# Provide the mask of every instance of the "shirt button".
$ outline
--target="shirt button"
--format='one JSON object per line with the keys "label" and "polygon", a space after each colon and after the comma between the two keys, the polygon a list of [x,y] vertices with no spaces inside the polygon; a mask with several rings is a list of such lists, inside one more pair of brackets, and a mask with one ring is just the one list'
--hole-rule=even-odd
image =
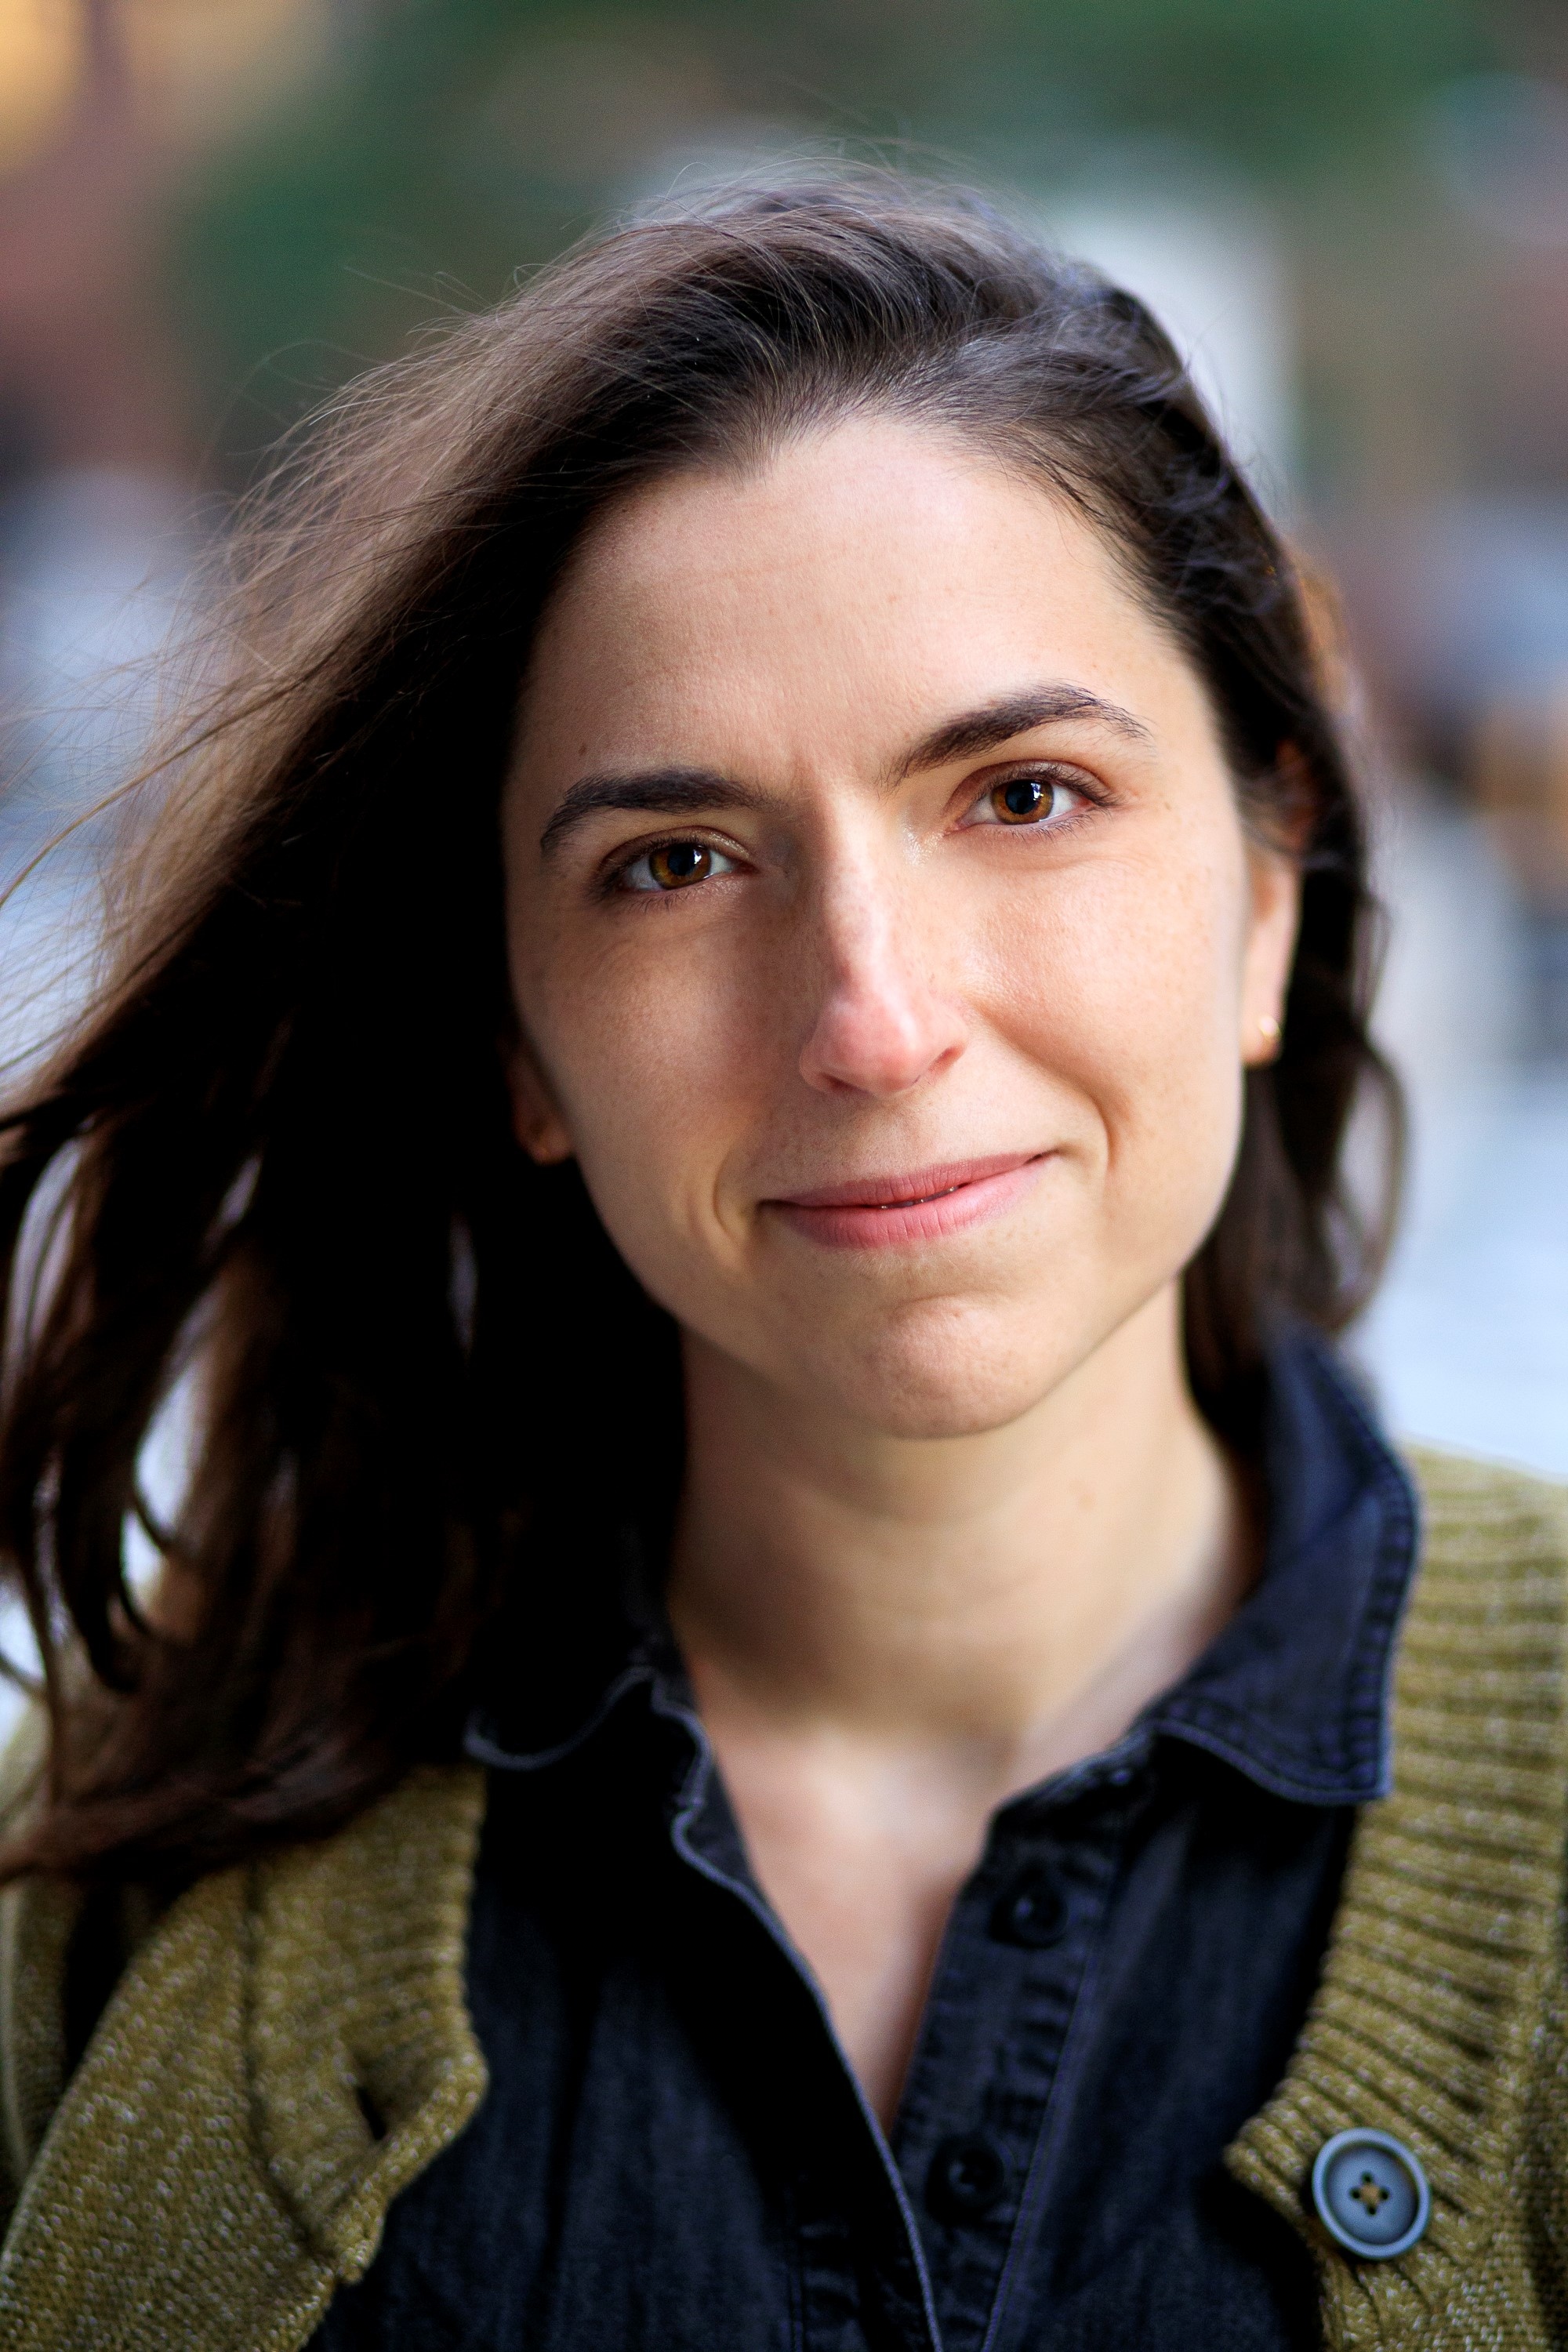
{"label": "shirt button", "polygon": [[1037,1864],[1019,1874],[1001,1893],[992,1914],[992,1933],[998,1939],[1034,1948],[1043,1948],[1058,1941],[1068,1925],[1068,1906],[1054,1878]]}
{"label": "shirt button", "polygon": [[1410,2149],[1394,2137],[1372,2128],[1352,2128],[1332,2137],[1321,2150],[1312,2169],[1311,2192],[1317,2213],[1337,2242],[1363,2258],[1386,2259],[1403,2254],[1423,2236],[1430,2218],[1430,2189],[1421,2164]]}
{"label": "shirt button", "polygon": [[980,2219],[995,2206],[1007,2188],[1009,2173],[1005,2157],[990,2136],[977,2132],[952,2137],[937,2147],[928,2177],[926,2194],[929,2208],[940,2220],[961,2222]]}

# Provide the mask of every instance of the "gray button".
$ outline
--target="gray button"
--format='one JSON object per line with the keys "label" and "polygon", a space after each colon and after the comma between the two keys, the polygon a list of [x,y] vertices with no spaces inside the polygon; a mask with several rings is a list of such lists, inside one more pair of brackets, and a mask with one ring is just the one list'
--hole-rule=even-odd
{"label": "gray button", "polygon": [[1424,2170],[1413,2152],[1394,2137],[1371,2128],[1352,2128],[1331,2137],[1319,2153],[1311,2176],[1312,2199],[1319,2216],[1338,2243],[1364,2258],[1385,2259],[1403,2254],[1423,2236],[1430,2217],[1431,2194]]}

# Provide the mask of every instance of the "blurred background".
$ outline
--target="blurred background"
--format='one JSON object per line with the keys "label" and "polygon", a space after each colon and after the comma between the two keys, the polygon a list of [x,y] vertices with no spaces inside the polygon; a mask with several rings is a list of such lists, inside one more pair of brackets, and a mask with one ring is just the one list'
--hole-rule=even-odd
{"label": "blurred background", "polygon": [[778,158],[873,158],[972,183],[1142,292],[1183,343],[1275,511],[1342,598],[1371,761],[1381,883],[1394,919],[1381,1025],[1412,1087],[1415,1122],[1411,1212],[1389,1285],[1356,1342],[1397,1429],[1568,1473],[1568,7],[1544,0],[720,0],[569,6],[531,0],[0,0],[0,1055],[26,1055],[89,972],[103,822],[87,821],[37,864],[39,851],[132,767],[156,711],[156,653],[178,625],[184,583],[278,436],[328,393],[439,318],[488,301],[617,207]]}

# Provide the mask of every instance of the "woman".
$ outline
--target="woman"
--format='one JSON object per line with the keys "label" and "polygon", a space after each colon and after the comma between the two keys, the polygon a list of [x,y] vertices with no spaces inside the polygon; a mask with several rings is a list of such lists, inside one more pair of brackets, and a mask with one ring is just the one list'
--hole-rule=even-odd
{"label": "woman", "polygon": [[[0,1509],[48,1666],[48,1767],[16,1769],[6,1858],[5,2117],[16,2205],[0,2276],[5,2345],[323,2347],[1547,2345],[1567,2321],[1560,1969],[1562,1514],[1529,1480],[1434,1462],[1415,1493],[1331,1348],[1376,1274],[1386,1205],[1359,1212],[1341,1160],[1357,1100],[1394,1098],[1366,1032],[1370,916],[1358,814],[1290,568],[1156,328],[1134,302],[945,199],[853,187],[755,195],[611,236],[348,404],[252,579],[242,673],[175,772],[104,1000],[11,1125],[4,1200],[16,1290]],[[145,1432],[178,1381],[196,1402],[194,1469],[149,1593],[121,1572]]]}

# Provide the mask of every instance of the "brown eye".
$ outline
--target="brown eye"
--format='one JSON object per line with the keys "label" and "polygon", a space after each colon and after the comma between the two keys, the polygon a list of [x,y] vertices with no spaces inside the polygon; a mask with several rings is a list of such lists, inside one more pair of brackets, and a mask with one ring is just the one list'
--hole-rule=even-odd
{"label": "brown eye", "polygon": [[989,797],[994,814],[1004,824],[1020,824],[1036,821],[1047,811],[1053,793],[1053,785],[1037,777],[1018,777],[1005,782],[992,788]]}
{"label": "brown eye", "polygon": [[621,873],[617,887],[637,893],[670,893],[734,870],[734,860],[701,841],[688,839],[665,843],[636,857]]}
{"label": "brown eye", "polygon": [[704,845],[695,842],[679,842],[664,845],[649,853],[648,866],[651,877],[659,888],[676,889],[707,878],[712,865],[711,854]]}
{"label": "brown eye", "polygon": [[1032,828],[1042,834],[1058,831],[1061,823],[1087,805],[1087,793],[1058,775],[1036,775],[1008,777],[984,790],[964,822],[968,825],[1000,825],[1018,830]]}

